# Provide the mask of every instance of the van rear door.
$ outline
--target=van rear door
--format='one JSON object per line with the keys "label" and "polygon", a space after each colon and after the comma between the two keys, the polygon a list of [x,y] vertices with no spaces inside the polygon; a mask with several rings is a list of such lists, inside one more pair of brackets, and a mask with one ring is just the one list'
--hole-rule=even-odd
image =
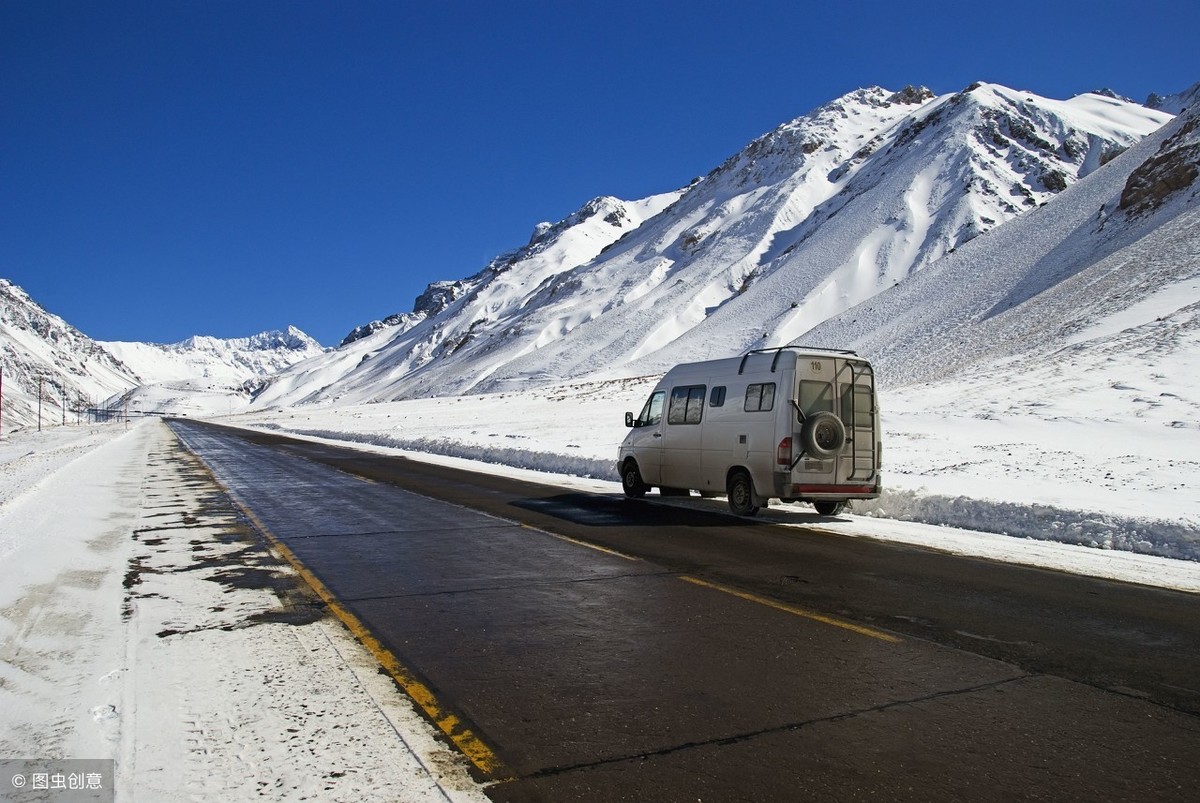
{"label": "van rear door", "polygon": [[[862,486],[874,484],[877,459],[877,414],[874,389],[874,375],[868,363],[825,355],[806,355],[797,360],[795,456],[792,477],[797,495],[819,493],[817,486],[830,486],[831,493],[835,486],[850,491],[851,486],[859,486],[853,493],[865,492]],[[844,439],[825,438],[834,442],[842,440],[836,451],[822,450],[819,443],[805,444],[812,436],[805,424],[820,415],[836,416],[844,430]],[[838,430],[837,422],[829,422]]]}

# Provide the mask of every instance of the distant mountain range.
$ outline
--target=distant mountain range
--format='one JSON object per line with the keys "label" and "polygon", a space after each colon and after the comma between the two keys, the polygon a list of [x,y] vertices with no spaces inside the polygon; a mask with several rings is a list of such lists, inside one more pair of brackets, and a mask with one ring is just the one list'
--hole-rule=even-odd
{"label": "distant mountain range", "polygon": [[204,378],[215,384],[238,386],[270,376],[302,360],[324,353],[325,349],[315,340],[292,325],[282,331],[269,331],[244,338],[223,339],[205,336],[194,336],[178,343],[165,345],[131,342],[104,342],[100,344],[146,381],[165,382]]}
{"label": "distant mountain range", "polygon": [[193,337],[175,345],[94,341],[59,317],[46,311],[21,288],[0,278],[0,365],[3,369],[3,427],[37,425],[39,393],[44,423],[80,420],[90,408],[131,400],[140,412],[153,412],[159,405],[150,399],[172,399],[174,410],[194,408],[193,396],[217,393],[222,403],[196,412],[228,412],[227,395],[237,396],[239,409],[267,377],[299,361],[325,352],[315,340],[295,328],[236,339]]}
{"label": "distant mountain range", "polygon": [[[938,97],[922,87],[859,89],[767,133],[687,187],[633,202],[600,196],[558,223],[537,224],[528,244],[497,257],[470,277],[431,283],[410,310],[356,327],[337,349],[325,350],[296,328],[236,340],[194,337],[180,344],[96,343],[37,305],[19,288],[0,280],[0,346],[3,350],[5,425],[30,422],[38,388],[70,409],[128,394],[150,411],[190,405],[195,414],[233,412],[253,400],[254,407],[382,401],[422,396],[491,392],[577,378],[599,379],[657,374],[675,363],[796,342],[857,349],[875,359],[886,385],[927,381],[1036,346],[1044,350],[1079,345],[1088,333],[1139,322],[1151,310],[1185,326],[1165,297],[1189,299],[1198,283],[1196,209],[1200,86],[1141,105],[1102,90],[1061,102],[991,84],[978,84]],[[184,401],[214,393],[211,404]]]}
{"label": "distant mountain range", "polygon": [[[991,84],[975,84],[959,92],[937,97],[923,87],[859,89],[769,132],[684,189],[635,203],[600,197],[555,226],[541,225],[527,246],[498,258],[472,277],[432,284],[411,311],[355,329],[340,348],[276,376],[256,400],[256,406],[395,400],[410,397],[500,391],[536,382],[660,373],[673,364],[809,339],[809,331],[936,267],[970,243],[985,251],[991,233],[1093,177],[1172,116],[1102,90],[1061,102]],[[1182,107],[1185,94],[1158,99],[1163,108]]]}
{"label": "distant mountain range", "polygon": [[40,396],[46,422],[60,422],[68,412],[73,422],[88,407],[117,391],[128,389],[138,384],[138,376],[108,351],[57,316],[44,310],[22,288],[0,278],[0,368],[3,372],[3,426],[6,431],[14,426],[37,423]]}

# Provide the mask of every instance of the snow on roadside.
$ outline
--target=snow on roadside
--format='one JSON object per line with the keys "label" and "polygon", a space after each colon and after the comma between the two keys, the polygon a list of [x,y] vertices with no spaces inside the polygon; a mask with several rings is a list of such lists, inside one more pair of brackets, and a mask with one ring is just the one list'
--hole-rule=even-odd
{"label": "snow on roadside", "polygon": [[[48,476],[75,459],[89,452],[96,447],[124,433],[123,425],[106,424],[100,425],[46,427],[42,432],[29,428],[4,433],[0,440],[0,515],[10,505]],[[0,535],[0,559],[5,553],[5,539]]]}
{"label": "snow on roadside", "polygon": [[[169,800],[201,795],[233,800],[302,798],[407,801],[486,801],[469,777],[464,760],[443,743],[349,633],[314,604],[294,574],[270,555],[207,473],[162,424],[149,420],[42,476],[0,512],[0,531],[7,549],[0,572],[0,755],[50,758],[108,758],[117,760],[117,799]],[[48,463],[27,460],[24,466],[35,474]]]}
{"label": "snow on roadside", "polygon": [[[1069,539],[1057,541],[1024,536],[1017,533],[1001,534],[950,526],[857,514],[845,513],[833,519],[819,516],[808,505],[775,505],[760,512],[760,517],[781,525],[852,537],[861,537],[913,545],[949,553],[1200,594],[1200,563],[1120,550],[1113,544],[1104,545]],[[620,482],[503,465],[478,453],[473,459],[453,455],[405,450],[392,445],[371,444],[368,437],[358,434],[353,437],[354,448],[473,471],[506,476],[592,494],[621,495]],[[724,500],[651,496],[646,498],[661,504],[697,506],[717,512],[728,512]],[[995,520],[995,511],[1004,507],[975,500],[940,500],[950,508],[973,502],[981,519]],[[345,445],[350,439],[287,433],[320,442]],[[1092,520],[1079,512],[1058,511],[1060,518]],[[907,496],[904,492],[887,492],[882,503],[896,505],[893,498]],[[251,428],[280,431],[280,427],[267,424]],[[936,497],[922,497],[927,504],[938,501]],[[922,515],[927,515],[930,508],[922,506]],[[552,456],[546,463],[553,464],[558,456]],[[452,446],[447,452],[460,451]]]}
{"label": "snow on roadside", "polygon": [[[881,391],[885,493],[879,500],[855,503],[854,513],[872,518],[1009,535],[1009,560],[1023,562],[1033,539],[1187,560],[1187,570],[1200,575],[1200,461],[1200,427],[1178,425],[1194,418],[1200,394],[1175,375],[1169,393],[1153,387],[1153,376],[1116,349],[1070,371],[1070,381],[1061,381],[1061,365],[1049,359],[1035,369],[1012,373],[1006,364],[953,381]],[[656,378],[647,377],[611,382],[578,382],[517,392],[348,406],[300,407],[236,416],[230,422],[306,436],[457,458],[557,474],[614,481],[617,449],[624,435],[623,411],[639,411]],[[1110,410],[1131,406],[1140,413],[1115,420]]]}

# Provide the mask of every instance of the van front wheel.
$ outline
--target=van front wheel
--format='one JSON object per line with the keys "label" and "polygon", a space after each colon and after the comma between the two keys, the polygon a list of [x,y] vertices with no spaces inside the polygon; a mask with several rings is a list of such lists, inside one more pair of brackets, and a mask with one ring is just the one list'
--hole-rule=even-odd
{"label": "van front wheel", "polygon": [[732,512],[740,516],[755,516],[759,510],[759,506],[755,504],[755,496],[751,477],[744,471],[737,471],[730,476],[727,485],[727,493],[729,506]]}
{"label": "van front wheel", "polygon": [[648,489],[644,483],[641,476],[636,462],[631,459],[623,465],[621,475],[623,489],[626,496],[630,498],[640,498],[644,496]]}

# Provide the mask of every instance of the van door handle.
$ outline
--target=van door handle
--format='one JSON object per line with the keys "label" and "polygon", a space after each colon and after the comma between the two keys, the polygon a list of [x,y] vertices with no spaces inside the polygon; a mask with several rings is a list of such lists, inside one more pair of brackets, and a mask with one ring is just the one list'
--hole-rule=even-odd
{"label": "van door handle", "polygon": [[655,438],[661,438],[663,434],[659,433],[654,433],[653,436]]}

